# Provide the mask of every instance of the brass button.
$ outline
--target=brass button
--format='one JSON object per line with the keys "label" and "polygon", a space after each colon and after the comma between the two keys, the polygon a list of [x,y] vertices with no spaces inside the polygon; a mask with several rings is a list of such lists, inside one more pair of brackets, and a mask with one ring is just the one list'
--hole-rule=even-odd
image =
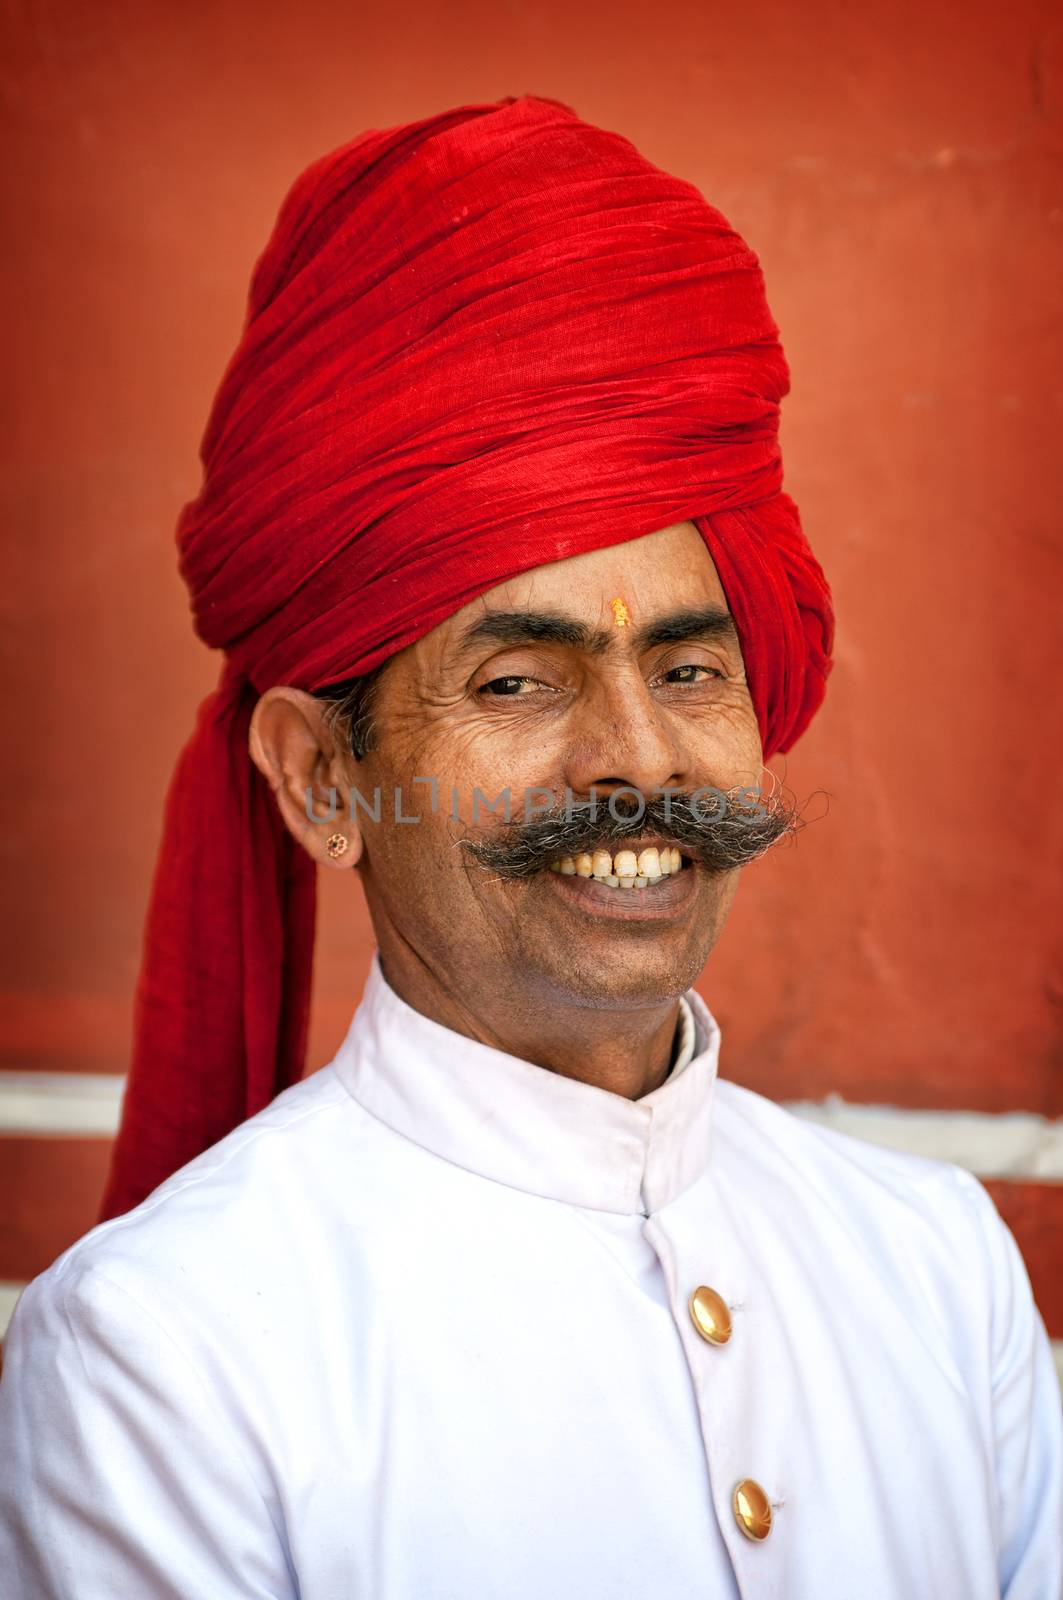
{"label": "brass button", "polygon": [[757,1541],[767,1538],[772,1526],[772,1506],[762,1486],[750,1477],[740,1481],[735,1487],[732,1499],[733,1512],[737,1525],[748,1538]]}
{"label": "brass button", "polygon": [[700,1286],[692,1293],[689,1304],[690,1314],[695,1327],[705,1340],[715,1345],[723,1345],[730,1340],[732,1333],[732,1321],[728,1307],[720,1295],[710,1287]]}

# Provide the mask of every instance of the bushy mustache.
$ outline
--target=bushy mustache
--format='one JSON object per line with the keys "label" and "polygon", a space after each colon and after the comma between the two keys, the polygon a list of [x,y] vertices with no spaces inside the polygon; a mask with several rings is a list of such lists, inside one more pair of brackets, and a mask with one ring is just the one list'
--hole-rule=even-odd
{"label": "bushy mustache", "polygon": [[636,801],[617,795],[614,807],[601,800],[559,805],[528,821],[518,818],[500,823],[488,838],[460,840],[461,847],[471,858],[506,879],[529,878],[564,856],[575,856],[631,838],[656,835],[674,844],[710,873],[718,874],[745,866],[802,825],[795,801],[778,789],[769,796],[746,789],[714,792],[714,804],[695,800],[694,796],[705,791],[676,791],[646,799],[642,810]]}

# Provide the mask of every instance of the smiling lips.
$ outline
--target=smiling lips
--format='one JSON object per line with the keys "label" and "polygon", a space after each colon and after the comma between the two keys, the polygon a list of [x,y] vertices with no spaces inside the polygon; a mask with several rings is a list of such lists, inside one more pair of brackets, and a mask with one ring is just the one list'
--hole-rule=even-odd
{"label": "smiling lips", "polygon": [[561,875],[591,878],[610,888],[627,890],[648,888],[663,878],[680,871],[684,863],[679,849],[673,846],[654,847],[650,846],[637,853],[630,849],[619,850],[615,855],[604,849],[563,858],[550,864],[550,870]]}

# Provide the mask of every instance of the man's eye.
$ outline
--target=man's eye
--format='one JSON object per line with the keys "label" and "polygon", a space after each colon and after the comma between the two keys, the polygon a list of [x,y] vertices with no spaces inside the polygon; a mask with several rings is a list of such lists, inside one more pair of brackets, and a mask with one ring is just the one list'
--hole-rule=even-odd
{"label": "man's eye", "polygon": [[490,681],[481,686],[479,693],[489,693],[496,696],[519,696],[526,685],[531,690],[538,686],[537,680],[522,676],[504,676]]}
{"label": "man's eye", "polygon": [[685,664],[668,670],[665,674],[666,681],[678,683],[692,683],[700,680],[694,675],[701,674],[720,679],[723,675],[718,669],[709,668],[699,664]]}

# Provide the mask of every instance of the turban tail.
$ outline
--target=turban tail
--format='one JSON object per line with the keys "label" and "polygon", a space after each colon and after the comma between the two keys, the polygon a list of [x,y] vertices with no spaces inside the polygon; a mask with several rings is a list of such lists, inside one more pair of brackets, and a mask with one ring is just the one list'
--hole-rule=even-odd
{"label": "turban tail", "polygon": [[249,718],[260,693],[275,683],[313,690],[371,670],[488,589],[533,567],[622,542],[688,519],[702,532],[735,618],[766,755],[790,748],[822,700],[834,628],[827,585],[782,486],[777,411],[790,379],[756,257],[694,187],[655,168],[623,137],[585,123],[560,102],[526,95],[458,109],[409,125],[369,132],[311,165],[293,184],[253,275],[243,336],[217,392],[201,446],[203,488],[178,519],[179,560],[200,638],[226,654],[220,685],[204,703],[169,789],[135,1006],[134,1054],[101,1217],[119,1214],[302,1075],[308,1021],[314,922],[314,863],[291,838],[247,748]]}

